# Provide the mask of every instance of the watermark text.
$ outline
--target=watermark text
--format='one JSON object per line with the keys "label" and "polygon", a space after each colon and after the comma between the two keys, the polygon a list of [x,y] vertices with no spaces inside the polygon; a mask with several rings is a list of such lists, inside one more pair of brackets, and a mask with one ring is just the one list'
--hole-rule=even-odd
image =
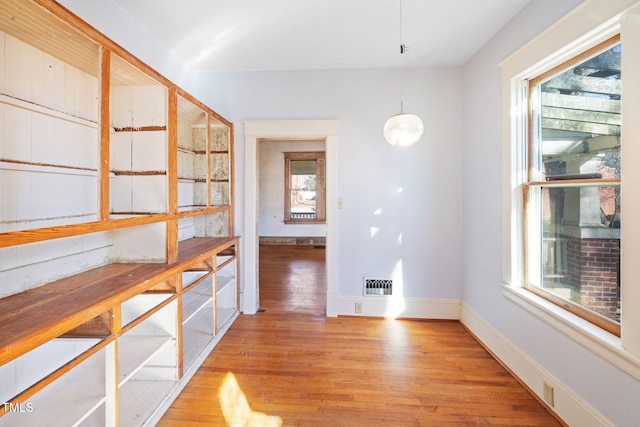
{"label": "watermark text", "polygon": [[5,413],[30,413],[34,411],[33,403],[21,403],[5,402],[1,404],[3,409]]}

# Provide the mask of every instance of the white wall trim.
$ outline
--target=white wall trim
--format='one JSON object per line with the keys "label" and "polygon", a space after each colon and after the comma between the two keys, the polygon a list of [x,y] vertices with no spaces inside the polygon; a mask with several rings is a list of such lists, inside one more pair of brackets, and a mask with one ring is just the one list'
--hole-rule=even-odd
{"label": "white wall trim", "polygon": [[[428,319],[451,320],[458,320],[460,313],[460,300],[448,299],[407,298],[388,296],[349,296],[349,297],[338,297],[338,309],[339,315],[352,316],[382,317],[399,318]],[[355,313],[356,303],[360,303],[362,308],[362,313]]]}
{"label": "white wall trim", "polygon": [[567,311],[560,307],[522,288],[515,288],[503,283],[503,295],[508,299],[572,339],[636,378],[640,379],[640,358],[634,355],[623,348],[620,338]]}
{"label": "white wall trim", "polygon": [[522,76],[526,78],[533,77],[542,70],[547,70],[575,56],[575,54],[611,37],[619,31],[619,18],[624,11],[634,5],[639,0],[620,0],[604,2],[599,0],[587,0],[581,4],[541,34],[530,41],[499,64],[505,77]]}
{"label": "white wall trim", "polygon": [[554,389],[554,407],[550,409],[569,425],[574,426],[586,427],[615,426],[608,420],[571,390],[571,388],[561,382],[509,339],[482,317],[466,303],[462,301],[460,313],[460,321],[466,327],[515,375],[542,399],[543,393],[543,381],[549,383]]}
{"label": "white wall trim", "polygon": [[255,314],[259,307],[258,248],[258,193],[257,144],[262,140],[285,139],[296,140],[321,139],[325,141],[326,170],[326,240],[327,316],[338,316],[337,233],[337,166],[338,120],[273,120],[271,121],[243,121],[245,146],[245,208],[243,242],[243,286],[241,298],[241,310],[246,314]]}

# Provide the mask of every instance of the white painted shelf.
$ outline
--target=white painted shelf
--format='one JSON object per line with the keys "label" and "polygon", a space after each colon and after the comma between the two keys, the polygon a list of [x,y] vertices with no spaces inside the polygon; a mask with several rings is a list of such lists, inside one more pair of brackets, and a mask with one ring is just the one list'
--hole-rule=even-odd
{"label": "white painted shelf", "polygon": [[233,255],[217,255],[216,258],[216,264],[217,268],[220,268],[224,263],[233,258]]}
{"label": "white painted shelf", "polygon": [[235,277],[225,276],[219,276],[217,277],[216,278],[216,291],[218,295],[222,294],[228,286],[233,287],[235,286]]}
{"label": "white painted shelf", "polygon": [[122,336],[118,341],[119,362],[118,371],[118,384],[121,387],[135,375],[153,356],[157,354],[164,348],[167,343],[171,342],[173,338],[169,336]]}
{"label": "white painted shelf", "polygon": [[89,338],[59,338],[50,341],[36,348],[17,360],[13,360],[0,367],[0,403],[6,402],[26,388],[32,386],[73,359],[99,342],[99,339]]}
{"label": "white painted shelf", "polygon": [[220,331],[225,328],[228,323],[234,319],[238,311],[237,302],[237,298],[238,294],[236,277],[237,259],[228,259],[224,261],[216,272],[216,332]]}
{"label": "white painted shelf", "polygon": [[83,420],[78,424],[78,427],[92,427],[101,426],[105,425],[106,413],[105,404],[102,404],[92,412]]}
{"label": "white painted shelf", "polygon": [[172,296],[172,294],[167,293],[165,294],[141,294],[134,297],[129,300],[122,303],[122,324],[123,326],[127,325],[144,314],[148,312]]}
{"label": "white painted shelf", "polygon": [[0,426],[15,427],[26,426],[24,427],[42,426],[53,427],[57,426],[66,427],[74,425],[89,416],[105,402],[105,350],[103,349],[93,355],[56,381],[37,393],[26,402],[31,406],[23,406],[24,412],[11,412],[0,418]]}
{"label": "white painted shelf", "polygon": [[186,271],[182,273],[182,286],[184,290],[186,288],[208,274],[211,272],[209,271]]}
{"label": "white painted shelf", "polygon": [[166,397],[175,386],[177,381],[165,381],[133,380],[127,382],[120,390],[118,399],[119,403],[119,426],[136,426],[146,424],[149,418],[153,415],[166,399]]}
{"label": "white painted shelf", "polygon": [[217,332],[224,328],[230,321],[234,319],[238,313],[235,308],[227,308],[219,307],[216,312],[217,320]]}
{"label": "white painted shelf", "polygon": [[183,365],[185,370],[191,367],[210,342],[214,339],[213,320],[213,304],[210,299],[209,303],[191,317],[183,326]]}
{"label": "white painted shelf", "polygon": [[182,298],[183,310],[183,324],[186,324],[191,318],[194,315],[205,306],[213,300],[213,278],[209,277],[183,294]]}

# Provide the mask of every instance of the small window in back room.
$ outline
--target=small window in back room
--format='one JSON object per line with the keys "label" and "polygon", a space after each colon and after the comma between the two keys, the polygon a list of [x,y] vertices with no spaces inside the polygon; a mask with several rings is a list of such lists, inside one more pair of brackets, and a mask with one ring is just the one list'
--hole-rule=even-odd
{"label": "small window in back room", "polygon": [[288,224],[305,223],[325,223],[325,152],[285,152],[285,198],[284,203],[285,209],[284,222]]}

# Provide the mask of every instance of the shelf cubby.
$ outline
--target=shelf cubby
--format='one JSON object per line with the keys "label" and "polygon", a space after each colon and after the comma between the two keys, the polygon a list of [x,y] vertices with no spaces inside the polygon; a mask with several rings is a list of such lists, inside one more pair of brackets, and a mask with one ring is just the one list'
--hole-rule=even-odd
{"label": "shelf cubby", "polygon": [[168,212],[168,187],[167,183],[168,157],[167,109],[168,105],[168,95],[167,88],[148,75],[117,55],[111,55],[110,100],[111,112],[110,159],[111,215],[147,215]]}
{"label": "shelf cubby", "polygon": [[213,277],[210,276],[196,285],[188,289],[182,296],[182,300],[183,308],[182,312],[183,318],[183,363],[186,370],[193,366],[198,357],[207,347],[214,337],[213,314]]}
{"label": "shelf cubby", "polygon": [[[21,410],[11,411],[0,417],[0,426],[9,426],[13,427],[41,425],[54,426],[70,426],[92,415],[105,402],[106,396],[105,357],[105,350],[102,349],[54,382],[48,385],[22,403]],[[103,419],[101,424],[105,424]]]}
{"label": "shelf cubby", "polygon": [[227,325],[230,320],[233,319],[238,309],[238,292],[236,279],[237,277],[237,267],[236,258],[226,260],[224,263],[220,263],[216,271],[216,280],[215,284],[216,294],[216,332],[220,330]]}

